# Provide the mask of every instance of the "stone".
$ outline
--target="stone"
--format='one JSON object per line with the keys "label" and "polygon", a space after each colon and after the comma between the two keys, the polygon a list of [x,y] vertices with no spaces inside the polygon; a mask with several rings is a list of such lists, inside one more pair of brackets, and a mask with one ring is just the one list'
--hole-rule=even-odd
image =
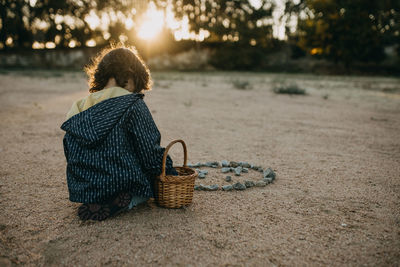
{"label": "stone", "polygon": [[255,183],[252,181],[247,181],[249,180],[245,181],[245,184],[246,188],[250,188],[255,186]]}
{"label": "stone", "polygon": [[232,161],[230,161],[229,166],[235,168],[239,166],[240,165],[236,162]]}
{"label": "stone", "polygon": [[199,162],[195,163],[197,164],[191,165],[196,168],[197,167],[202,167],[203,165],[203,164]]}
{"label": "stone", "polygon": [[210,167],[215,168],[219,167],[219,162],[215,161],[211,161],[213,162],[207,162],[204,164],[206,167]]}
{"label": "stone", "polygon": [[215,185],[211,185],[210,187],[212,191],[220,190],[219,189],[219,185],[217,184],[213,184]]}
{"label": "stone", "polygon": [[248,173],[249,171],[249,169],[245,167],[242,169],[243,174],[244,173]]}
{"label": "stone", "polygon": [[258,165],[257,166],[253,166],[252,169],[258,171],[260,169],[262,169],[262,167]]}
{"label": "stone", "polygon": [[208,174],[208,170],[199,170],[199,172],[204,173],[206,176]]}
{"label": "stone", "polygon": [[264,187],[268,184],[264,181],[262,180],[258,181],[257,181],[255,185],[257,187]]}
{"label": "stone", "polygon": [[273,181],[274,180],[270,177],[266,177],[268,178],[265,178],[262,180],[268,184],[272,183]]}
{"label": "stone", "polygon": [[226,176],[225,179],[225,181],[229,182],[233,181],[232,180],[231,176]]}
{"label": "stone", "polygon": [[222,190],[225,191],[232,191],[233,190],[233,186],[231,185],[224,185],[223,187],[222,185]]}
{"label": "stone", "polygon": [[251,165],[247,162],[239,162],[239,165],[244,168],[249,168],[250,166]]}
{"label": "stone", "polygon": [[199,190],[205,190],[205,188],[206,186],[202,184],[200,184],[199,187],[198,191]]}
{"label": "stone", "polygon": [[194,188],[194,190],[198,190],[198,191],[202,190],[202,187],[199,185],[195,185]]}
{"label": "stone", "polygon": [[187,163],[187,167],[192,168],[194,168],[194,164],[190,163]]}
{"label": "stone", "polygon": [[237,184],[236,182],[233,186],[234,189],[237,190],[245,190],[246,188],[247,187],[239,182]]}
{"label": "stone", "polygon": [[242,171],[242,167],[238,166],[240,167],[236,167],[234,170],[236,176],[240,176]]}
{"label": "stone", "polygon": [[198,178],[203,179],[206,177],[206,174],[202,172],[201,172],[198,174]]}
{"label": "stone", "polygon": [[231,171],[231,168],[229,167],[223,167],[221,170],[222,173],[226,173]]}
{"label": "stone", "polygon": [[276,176],[275,172],[270,168],[267,168],[267,169],[263,171],[263,177],[266,178],[272,178],[272,180],[274,180]]}
{"label": "stone", "polygon": [[219,185],[215,184],[214,185],[204,186],[204,190],[207,191],[217,191],[219,189]]}
{"label": "stone", "polygon": [[229,167],[229,162],[225,160],[222,160],[221,162],[221,166],[224,167]]}

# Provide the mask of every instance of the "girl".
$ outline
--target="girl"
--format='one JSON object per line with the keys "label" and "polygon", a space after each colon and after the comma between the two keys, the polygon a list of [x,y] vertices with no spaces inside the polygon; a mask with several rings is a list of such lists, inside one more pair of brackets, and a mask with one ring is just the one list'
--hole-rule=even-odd
{"label": "girl", "polygon": [[[160,144],[161,136],[143,99],[143,92],[151,89],[151,80],[149,71],[134,48],[122,47],[112,47],[102,51],[85,70],[89,77],[90,95],[75,102],[67,115],[67,119],[60,128],[66,132],[63,140],[64,152],[67,162],[66,170],[68,187],[71,201],[83,203],[77,211],[81,220],[103,220],[148,200],[153,194],[153,179],[161,173],[161,163],[164,151]],[[168,175],[177,175],[176,171],[172,166],[172,161],[168,156],[166,166]]]}

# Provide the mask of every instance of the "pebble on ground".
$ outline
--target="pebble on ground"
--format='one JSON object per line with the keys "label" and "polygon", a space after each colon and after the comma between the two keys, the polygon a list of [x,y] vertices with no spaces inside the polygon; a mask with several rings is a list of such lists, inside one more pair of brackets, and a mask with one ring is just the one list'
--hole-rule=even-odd
{"label": "pebble on ground", "polygon": [[[253,187],[264,187],[269,184],[273,183],[276,177],[275,172],[270,168],[263,169],[261,166],[252,164],[247,162],[239,162],[223,160],[221,162],[215,161],[211,161],[204,163],[198,162],[195,164],[188,163],[187,166],[191,168],[196,168],[195,170],[198,174],[198,179],[205,179],[209,172],[208,170],[202,170],[197,168],[203,167],[216,168],[221,167],[221,172],[226,173],[233,172],[237,176],[241,176],[242,174],[249,173],[249,170],[257,171],[262,173],[262,179],[255,181],[249,180],[245,180],[241,183],[242,182],[236,182],[235,184],[231,184],[220,186],[218,184],[206,185],[201,184],[193,186],[195,190],[206,191],[216,191],[220,190],[227,191],[237,190],[241,191]],[[232,182],[232,178],[229,174],[223,179],[227,182]]]}

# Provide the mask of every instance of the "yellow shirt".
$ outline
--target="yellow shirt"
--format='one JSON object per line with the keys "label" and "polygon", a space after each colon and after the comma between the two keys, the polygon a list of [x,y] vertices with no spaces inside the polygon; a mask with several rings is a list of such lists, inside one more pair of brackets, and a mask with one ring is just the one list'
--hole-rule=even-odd
{"label": "yellow shirt", "polygon": [[123,88],[119,87],[113,87],[105,89],[92,93],[84,98],[81,99],[74,102],[66,117],[67,120],[73,116],[81,112],[86,110],[91,107],[105,100],[115,97],[123,96],[124,95],[130,94],[132,93]]}

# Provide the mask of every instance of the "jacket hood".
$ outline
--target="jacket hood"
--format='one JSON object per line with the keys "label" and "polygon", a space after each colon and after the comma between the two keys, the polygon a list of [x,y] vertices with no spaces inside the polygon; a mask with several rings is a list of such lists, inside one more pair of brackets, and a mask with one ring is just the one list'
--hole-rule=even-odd
{"label": "jacket hood", "polygon": [[131,94],[132,93],[123,88],[119,87],[113,87],[105,89],[92,93],[85,97],[81,99],[76,101],[73,103],[71,108],[67,114],[67,120],[73,116],[105,100],[115,97]]}
{"label": "jacket hood", "polygon": [[[94,105],[89,107],[86,105],[87,109],[80,112],[75,115],[73,115],[62,124],[61,129],[67,133],[75,137],[78,142],[85,145],[90,145],[99,141],[106,137],[113,128],[118,124],[129,109],[136,101],[143,98],[143,94],[128,93],[120,96],[115,96],[102,101],[98,103],[92,102]],[[72,110],[74,106],[79,107],[79,101],[75,102],[71,109]],[[85,104],[81,105],[82,108]],[[71,111],[69,113],[70,116]]]}

